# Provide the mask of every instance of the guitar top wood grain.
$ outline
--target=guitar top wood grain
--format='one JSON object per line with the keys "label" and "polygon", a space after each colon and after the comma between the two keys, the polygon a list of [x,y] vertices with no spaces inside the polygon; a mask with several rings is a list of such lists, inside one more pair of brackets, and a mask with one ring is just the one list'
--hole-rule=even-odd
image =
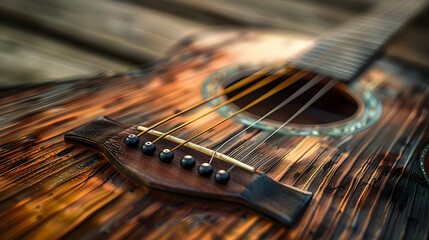
{"label": "guitar top wood grain", "polygon": [[[277,135],[254,153],[266,163],[256,169],[276,181],[313,193],[313,198],[302,217],[290,228],[258,213],[234,204],[222,203],[153,191],[132,181],[123,175],[102,155],[96,151],[63,141],[64,133],[104,115],[130,126],[137,123],[148,126],[202,99],[199,90],[210,74],[234,62],[244,63],[246,59],[236,54],[236,50],[253,44],[256,57],[250,60],[263,63],[275,54],[267,49],[264,32],[254,32],[249,34],[229,32],[218,38],[196,39],[183,45],[166,61],[158,63],[149,69],[122,74],[95,77],[60,83],[52,83],[1,92],[0,109],[2,120],[0,124],[0,239],[78,238],[173,238],[189,239],[226,238],[307,239],[311,238],[412,239],[425,239],[428,235],[429,188],[419,170],[418,152],[427,141],[429,90],[426,83],[427,72],[388,58],[377,60],[368,71],[356,80],[376,93],[383,105],[383,112],[379,120],[371,127],[353,135],[340,137],[314,137]],[[244,127],[235,121],[228,121],[204,137],[195,139],[195,143],[210,148],[218,145]],[[267,136],[267,132],[250,128],[239,140],[226,146],[225,153],[234,155],[256,146],[259,140]],[[224,117],[214,112],[208,121],[201,121],[174,134],[185,140]],[[196,116],[208,108],[204,107],[172,121],[158,129],[163,132]],[[243,194],[263,195],[267,189],[259,188],[269,179],[261,179],[256,189],[262,192],[244,191]],[[276,209],[277,202],[262,202]],[[261,203],[259,199],[252,197],[254,203]]]}

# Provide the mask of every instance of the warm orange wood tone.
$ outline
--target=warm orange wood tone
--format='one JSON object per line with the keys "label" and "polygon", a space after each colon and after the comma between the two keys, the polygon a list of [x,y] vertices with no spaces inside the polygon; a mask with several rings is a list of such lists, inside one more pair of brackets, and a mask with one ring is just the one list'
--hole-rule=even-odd
{"label": "warm orange wood tone", "polygon": [[[419,170],[418,152],[428,139],[424,137],[429,125],[429,90],[424,80],[428,77],[422,71],[387,58],[379,59],[358,81],[375,91],[383,104],[383,113],[377,123],[368,129],[353,135],[341,137],[303,137],[278,135],[254,153],[266,163],[257,169],[277,181],[315,194],[303,217],[290,229],[260,214],[233,204],[210,202],[152,191],[131,181],[118,172],[103,156],[95,151],[63,142],[64,133],[100,116],[107,116],[130,125],[137,124],[148,126],[202,99],[200,89],[203,82],[210,74],[232,63],[266,63],[280,54],[278,49],[285,49],[283,58],[289,53],[290,42],[278,41],[275,47],[271,45],[275,38],[262,32],[238,33],[231,32],[217,37],[196,38],[179,47],[166,59],[145,70],[136,70],[129,73],[5,90],[1,92],[0,105],[1,118],[0,127],[0,239],[21,238],[25,239],[90,237],[97,238],[179,238],[186,239],[221,238],[300,238],[386,238],[424,239],[428,237],[429,210],[429,188]],[[244,127],[233,121],[228,121],[214,130],[194,141],[211,149]],[[236,156],[251,147],[268,134],[252,128],[244,134],[239,141],[227,146],[226,153]],[[221,114],[213,113],[205,119],[187,127],[174,135],[185,140],[223,118]],[[176,119],[157,129],[163,132],[207,110],[208,105]]]}
{"label": "warm orange wood tone", "polygon": [[[134,180],[137,184],[146,186],[153,190],[158,190],[190,196],[215,200],[219,202],[224,201],[247,205],[251,208],[265,214],[287,226],[292,226],[302,214],[310,201],[312,194],[289,186],[284,185],[272,180],[264,174],[257,171],[250,172],[240,168],[231,169],[230,174],[232,178],[227,184],[216,183],[213,177],[204,177],[198,174],[197,167],[201,164],[210,162],[210,156],[194,149],[184,146],[174,151],[174,159],[169,163],[165,163],[159,160],[159,153],[164,149],[171,149],[178,144],[164,138],[157,142],[157,149],[153,156],[144,155],[140,147],[145,144],[141,141],[136,148],[128,147],[124,144],[124,140],[131,134],[139,134],[136,126],[126,129],[126,127],[105,117],[94,120],[66,134],[65,140],[95,149],[104,153],[107,158],[120,171],[130,179]],[[192,169],[183,169],[180,164],[180,159],[189,154],[195,158],[196,166]],[[232,165],[215,158],[211,163],[215,172],[219,170],[228,170]],[[148,141],[153,142],[158,137],[148,133],[143,137]]]}

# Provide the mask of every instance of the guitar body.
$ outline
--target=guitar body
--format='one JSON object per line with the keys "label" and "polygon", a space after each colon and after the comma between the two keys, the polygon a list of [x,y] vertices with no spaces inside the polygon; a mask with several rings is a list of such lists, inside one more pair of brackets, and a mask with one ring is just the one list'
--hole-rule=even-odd
{"label": "guitar body", "polygon": [[[412,65],[382,56],[373,62],[352,84],[361,86],[374,96],[374,111],[378,109],[369,123],[360,129],[352,129],[350,134],[334,134],[321,131],[317,137],[317,129],[344,128],[354,117],[330,124],[306,124],[292,123],[291,128],[298,129],[295,133],[278,133],[253,153],[267,160],[256,168],[277,182],[313,193],[312,201],[291,228],[250,208],[233,203],[193,197],[151,189],[135,181],[114,165],[101,153],[83,146],[64,142],[64,134],[99,117],[106,116],[129,126],[137,124],[149,126],[207,97],[207,79],[227,73],[227,69],[238,65],[250,68],[271,63],[275,60],[287,60],[313,44],[311,40],[286,34],[252,30],[244,31],[231,31],[199,34],[183,41],[163,59],[148,67],[121,74],[107,74],[83,79],[10,89],[1,92],[0,151],[0,239],[106,238],[199,239],[209,238],[276,239],[343,238],[424,239],[429,236],[429,188],[420,170],[419,155],[428,140],[429,114],[429,102],[428,73]],[[227,121],[212,131],[194,140],[197,145],[213,148],[244,128],[242,115]],[[251,128],[225,148],[224,153],[236,154],[257,145],[270,132],[262,128]],[[216,112],[172,135],[186,140],[224,118],[222,112]],[[162,133],[212,108],[206,105],[176,118],[158,128]],[[231,182],[235,178],[231,171]],[[305,133],[314,128],[315,132]]]}

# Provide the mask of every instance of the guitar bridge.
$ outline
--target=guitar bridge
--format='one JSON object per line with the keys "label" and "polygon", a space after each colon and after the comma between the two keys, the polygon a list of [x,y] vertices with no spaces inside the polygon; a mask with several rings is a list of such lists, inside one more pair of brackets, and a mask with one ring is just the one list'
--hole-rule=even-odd
{"label": "guitar bridge", "polygon": [[[68,142],[77,143],[101,151],[116,168],[130,179],[139,184],[155,190],[159,190],[194,197],[241,204],[268,216],[288,226],[292,225],[298,220],[310,201],[312,196],[310,192],[305,191],[278,183],[254,168],[225,155],[213,151],[193,143],[188,142],[174,151],[174,157],[168,161],[161,161],[158,156],[169,153],[163,149],[172,149],[179,143],[183,143],[184,140],[168,135],[157,142],[157,148],[153,155],[146,155],[141,150],[145,143],[152,141],[161,135],[161,132],[150,130],[144,136],[144,141],[140,141],[135,148],[127,146],[124,141],[131,133],[136,135],[142,130],[148,129],[136,126],[128,127],[105,117],[90,122],[67,133],[64,138]],[[215,169],[222,173],[233,165],[238,166],[229,171],[230,178],[227,183],[217,181],[210,175],[206,176],[197,170],[197,167],[184,167],[181,163],[181,159],[189,159],[189,155],[193,158],[196,166],[206,166],[208,162]]]}

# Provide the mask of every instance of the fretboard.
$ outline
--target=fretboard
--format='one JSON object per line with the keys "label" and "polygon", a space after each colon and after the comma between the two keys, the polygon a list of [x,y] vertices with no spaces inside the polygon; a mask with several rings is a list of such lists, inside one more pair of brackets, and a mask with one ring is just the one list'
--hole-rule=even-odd
{"label": "fretboard", "polygon": [[340,79],[344,81],[349,81],[355,78],[371,61],[391,37],[401,29],[406,23],[420,12],[427,4],[427,0],[403,0],[399,1],[385,1],[371,9],[367,14],[359,16],[346,23],[328,34],[322,36],[318,39],[313,47],[293,61],[301,68],[309,68],[318,73],[326,75]]}

